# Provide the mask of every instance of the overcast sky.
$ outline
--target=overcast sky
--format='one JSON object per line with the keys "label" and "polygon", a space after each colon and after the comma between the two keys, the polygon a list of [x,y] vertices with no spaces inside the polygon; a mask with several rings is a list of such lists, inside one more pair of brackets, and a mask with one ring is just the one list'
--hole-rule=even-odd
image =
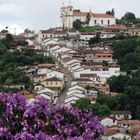
{"label": "overcast sky", "polygon": [[[16,24],[22,27],[23,28],[29,28],[37,30],[38,29],[45,29],[51,26],[59,26],[60,24],[60,8],[64,2],[66,6],[68,4],[70,0],[0,0],[0,24],[3,24],[4,26],[12,24]],[[77,9],[80,9],[84,11],[89,11],[91,8],[92,12],[102,13],[106,11],[112,9],[110,8],[115,8],[116,13],[116,17],[120,17],[124,15],[124,13],[128,11],[133,12],[135,13],[137,17],[140,17],[140,11],[139,7],[140,3],[140,0],[71,0],[72,5]]]}

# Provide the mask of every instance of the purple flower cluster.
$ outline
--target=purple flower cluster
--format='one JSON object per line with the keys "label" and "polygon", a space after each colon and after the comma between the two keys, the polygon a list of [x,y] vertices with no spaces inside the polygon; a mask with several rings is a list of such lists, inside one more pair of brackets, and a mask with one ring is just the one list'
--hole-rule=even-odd
{"label": "purple flower cluster", "polygon": [[94,117],[93,116],[92,112],[88,110],[85,110],[81,111],[72,107],[67,107],[63,105],[51,105],[43,98],[38,98],[31,104],[27,104],[25,97],[20,94],[14,94],[0,93],[0,139],[7,140],[99,140],[101,137],[103,133],[103,128],[100,124],[98,118]]}

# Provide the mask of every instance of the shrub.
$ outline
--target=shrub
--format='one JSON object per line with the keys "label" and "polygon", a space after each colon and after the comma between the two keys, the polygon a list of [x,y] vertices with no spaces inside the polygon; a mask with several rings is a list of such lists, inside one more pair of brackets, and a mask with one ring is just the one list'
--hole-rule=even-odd
{"label": "shrub", "polygon": [[81,111],[75,108],[62,105],[51,105],[43,98],[37,98],[31,103],[27,102],[24,96],[21,95],[17,93],[18,94],[13,94],[1,93],[0,96],[0,114],[1,112],[0,119],[0,139],[5,140],[67,140],[86,140],[84,139],[91,140],[98,140],[100,139],[102,134],[103,134],[103,128],[100,124],[98,118],[94,117],[93,116],[92,112],[88,110],[85,110]]}

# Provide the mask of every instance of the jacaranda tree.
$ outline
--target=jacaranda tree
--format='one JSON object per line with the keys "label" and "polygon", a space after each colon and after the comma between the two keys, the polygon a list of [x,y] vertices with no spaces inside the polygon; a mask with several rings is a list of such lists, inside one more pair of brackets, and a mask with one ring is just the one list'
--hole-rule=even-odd
{"label": "jacaranda tree", "polygon": [[94,117],[93,116],[92,111],[86,110],[81,111],[75,108],[62,105],[51,105],[43,98],[37,98],[31,103],[27,102],[27,101],[23,95],[19,94],[14,94],[0,93],[0,140],[97,140],[101,139],[101,137],[103,133],[103,128],[100,124],[98,118]]}

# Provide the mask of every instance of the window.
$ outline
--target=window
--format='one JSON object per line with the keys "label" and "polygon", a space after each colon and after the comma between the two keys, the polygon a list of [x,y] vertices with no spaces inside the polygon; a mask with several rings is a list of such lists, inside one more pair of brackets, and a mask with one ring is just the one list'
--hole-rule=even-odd
{"label": "window", "polygon": [[50,85],[52,85],[52,82],[50,82]]}
{"label": "window", "polygon": [[101,24],[104,24],[103,21],[104,20],[101,20]]}
{"label": "window", "polygon": [[56,81],[56,86],[58,84]]}
{"label": "window", "polygon": [[110,25],[110,20],[108,20],[108,25]]}
{"label": "window", "polygon": [[94,23],[97,24],[97,22],[98,21],[94,20]]}

